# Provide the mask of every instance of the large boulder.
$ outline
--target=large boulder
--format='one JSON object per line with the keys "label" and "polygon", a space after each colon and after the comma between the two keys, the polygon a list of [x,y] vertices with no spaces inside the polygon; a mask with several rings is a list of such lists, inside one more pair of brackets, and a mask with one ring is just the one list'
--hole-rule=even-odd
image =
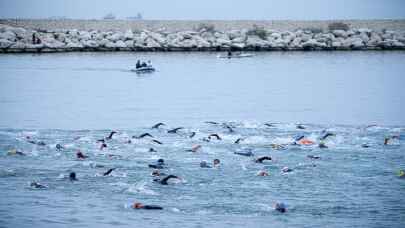
{"label": "large boulder", "polygon": [[118,48],[126,48],[127,47],[125,43],[123,42],[125,41],[119,40],[115,43],[115,46]]}
{"label": "large boulder", "polygon": [[247,40],[246,41],[246,46],[253,47],[263,47],[268,46],[269,43],[266,41],[257,36],[248,36]]}
{"label": "large boulder", "polygon": [[149,37],[149,38],[146,39],[145,44],[146,42],[146,47],[153,48],[160,48],[161,46],[158,42],[153,39]]}
{"label": "large boulder", "polygon": [[327,47],[327,45],[325,43],[319,42],[318,41],[314,39],[311,39],[307,41],[303,43],[302,42],[302,47],[305,48],[310,48],[308,49],[314,48],[318,48]]}
{"label": "large boulder", "polygon": [[83,45],[81,43],[77,42],[68,42],[65,46],[65,48],[83,48]]}
{"label": "large boulder", "polygon": [[90,48],[94,48],[99,47],[99,43],[95,40],[86,40],[82,42],[81,42],[84,47]]}
{"label": "large boulder", "polygon": [[12,45],[15,43],[7,39],[1,39],[0,37],[0,48],[8,48]]}
{"label": "large boulder", "polygon": [[346,31],[342,30],[333,30],[332,33],[334,36],[339,37],[347,38],[348,37],[348,33]]}
{"label": "large boulder", "polygon": [[2,33],[0,33],[0,39],[3,39],[8,40],[13,42],[16,41],[17,36],[16,35],[16,34],[11,31],[6,31]]}
{"label": "large boulder", "polygon": [[132,30],[127,30],[124,34],[124,39],[127,40],[132,40],[134,37],[134,32],[133,34]]}

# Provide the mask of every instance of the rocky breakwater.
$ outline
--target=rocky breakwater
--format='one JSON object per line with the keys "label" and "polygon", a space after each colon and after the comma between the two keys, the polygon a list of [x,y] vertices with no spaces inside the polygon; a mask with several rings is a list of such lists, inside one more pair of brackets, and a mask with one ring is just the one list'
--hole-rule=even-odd
{"label": "rocky breakwater", "polygon": [[191,31],[169,32],[162,29],[154,31],[145,30],[137,31],[129,30],[125,32],[113,31],[104,32],[92,30],[88,31],[68,30],[38,31],[4,25],[0,25],[0,53],[36,52],[98,51],[208,51],[241,50],[245,51],[302,50],[405,50],[405,31],[392,31],[388,30],[376,31],[365,28],[361,29],[333,30],[324,31],[316,29],[301,29],[294,31],[285,31],[267,30],[255,27],[250,29],[234,30],[221,32],[209,27]]}

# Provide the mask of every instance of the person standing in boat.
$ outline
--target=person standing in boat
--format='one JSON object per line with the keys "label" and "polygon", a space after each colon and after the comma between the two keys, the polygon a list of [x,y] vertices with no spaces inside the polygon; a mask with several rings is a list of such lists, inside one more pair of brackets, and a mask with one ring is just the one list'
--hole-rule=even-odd
{"label": "person standing in boat", "polygon": [[141,67],[141,63],[139,59],[136,63],[136,69],[139,69]]}
{"label": "person standing in boat", "polygon": [[230,50],[228,50],[227,54],[228,58],[231,58],[232,56],[232,51]]}

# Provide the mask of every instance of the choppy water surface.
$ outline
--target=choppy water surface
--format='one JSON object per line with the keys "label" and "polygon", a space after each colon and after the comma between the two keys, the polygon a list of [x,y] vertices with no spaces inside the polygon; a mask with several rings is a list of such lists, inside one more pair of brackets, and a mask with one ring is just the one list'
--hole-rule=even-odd
{"label": "choppy water surface", "polygon": [[[403,73],[405,52],[324,52],[320,53],[264,53],[250,59],[216,59],[216,54],[202,53],[133,54],[129,53],[30,55],[0,55],[0,192],[0,226],[13,227],[102,227],[116,226],[162,227],[173,226],[200,227],[210,226],[219,227],[243,226],[258,227],[403,227],[405,223],[405,180],[398,177],[398,171],[405,168],[403,101],[405,97]],[[167,167],[161,172],[180,176],[183,180],[165,186],[154,182],[148,165],[160,158],[166,159]],[[152,60],[159,71],[153,74],[140,76],[127,71],[138,57]],[[163,211],[134,210],[130,206],[135,201],[163,206]],[[216,158],[221,160],[220,168],[204,169],[199,167],[200,160],[211,162]],[[308,139],[314,141],[314,145],[291,145],[297,135],[303,135]],[[107,148],[102,150],[97,140],[107,136],[112,129],[118,132],[111,140],[107,140]],[[277,201],[286,203],[288,212],[283,214],[273,210],[272,205]],[[147,132],[164,144],[152,143],[151,138],[135,139],[131,137]],[[327,131],[336,134],[323,141],[329,148],[319,148],[320,137]],[[33,189],[28,185],[32,180],[48,185],[48,189]],[[253,159],[265,155],[274,159],[258,165]],[[223,140],[204,141],[207,135],[217,132]],[[66,177],[72,170],[77,173],[79,181],[71,182]],[[252,150],[254,157],[244,157],[233,153]],[[177,134],[168,134],[167,130],[180,126],[185,127]],[[83,160],[75,158],[78,149],[90,157]],[[152,124],[163,121],[167,124],[160,129],[151,129]],[[6,154],[13,149],[21,150],[26,156]],[[203,145],[196,153],[186,151],[196,144]],[[255,175],[262,169],[271,174],[265,177]],[[292,172],[282,174],[281,169],[286,166],[292,168]],[[43,141],[46,145],[31,144],[28,140]],[[110,168],[117,168],[108,176],[101,175]],[[388,145],[383,145],[384,138],[393,136]],[[222,123],[232,126],[234,132],[230,132]],[[303,123],[304,129],[297,129],[297,122]],[[57,143],[65,147],[59,151],[55,148]],[[320,159],[309,159],[308,155],[320,156]],[[216,121],[220,124],[209,124],[204,121]],[[234,143],[237,138],[244,139],[238,144]],[[193,132],[197,133],[192,139],[188,136]],[[154,148],[157,152],[149,152],[149,148]],[[284,146],[277,149],[274,144]]]}

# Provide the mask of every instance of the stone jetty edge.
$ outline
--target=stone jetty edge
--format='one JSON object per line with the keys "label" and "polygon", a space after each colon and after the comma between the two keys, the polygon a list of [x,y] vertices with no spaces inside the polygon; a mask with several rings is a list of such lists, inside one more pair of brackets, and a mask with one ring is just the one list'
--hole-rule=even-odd
{"label": "stone jetty edge", "polygon": [[[215,25],[208,23],[200,23],[179,31],[157,26],[153,27],[115,30],[113,25],[109,25],[111,29],[96,30],[92,29],[84,30],[57,27],[44,29],[34,25],[27,26],[22,23],[13,23],[9,21],[0,20],[0,53],[32,53],[106,51],[145,51],[149,52],[160,51],[225,51],[231,49],[237,51],[310,51],[324,50],[328,51],[339,50],[405,50],[405,30],[403,29],[404,21],[394,22],[400,25],[397,30],[381,28],[386,24],[388,28],[392,28],[388,22],[380,23],[378,28],[371,26],[373,28],[357,28],[328,30],[325,26],[300,28],[288,27],[291,31],[275,29],[270,26],[252,26],[248,28],[223,27],[216,29]],[[100,23],[113,23],[111,22],[96,22]],[[368,25],[366,22],[360,25]]]}

